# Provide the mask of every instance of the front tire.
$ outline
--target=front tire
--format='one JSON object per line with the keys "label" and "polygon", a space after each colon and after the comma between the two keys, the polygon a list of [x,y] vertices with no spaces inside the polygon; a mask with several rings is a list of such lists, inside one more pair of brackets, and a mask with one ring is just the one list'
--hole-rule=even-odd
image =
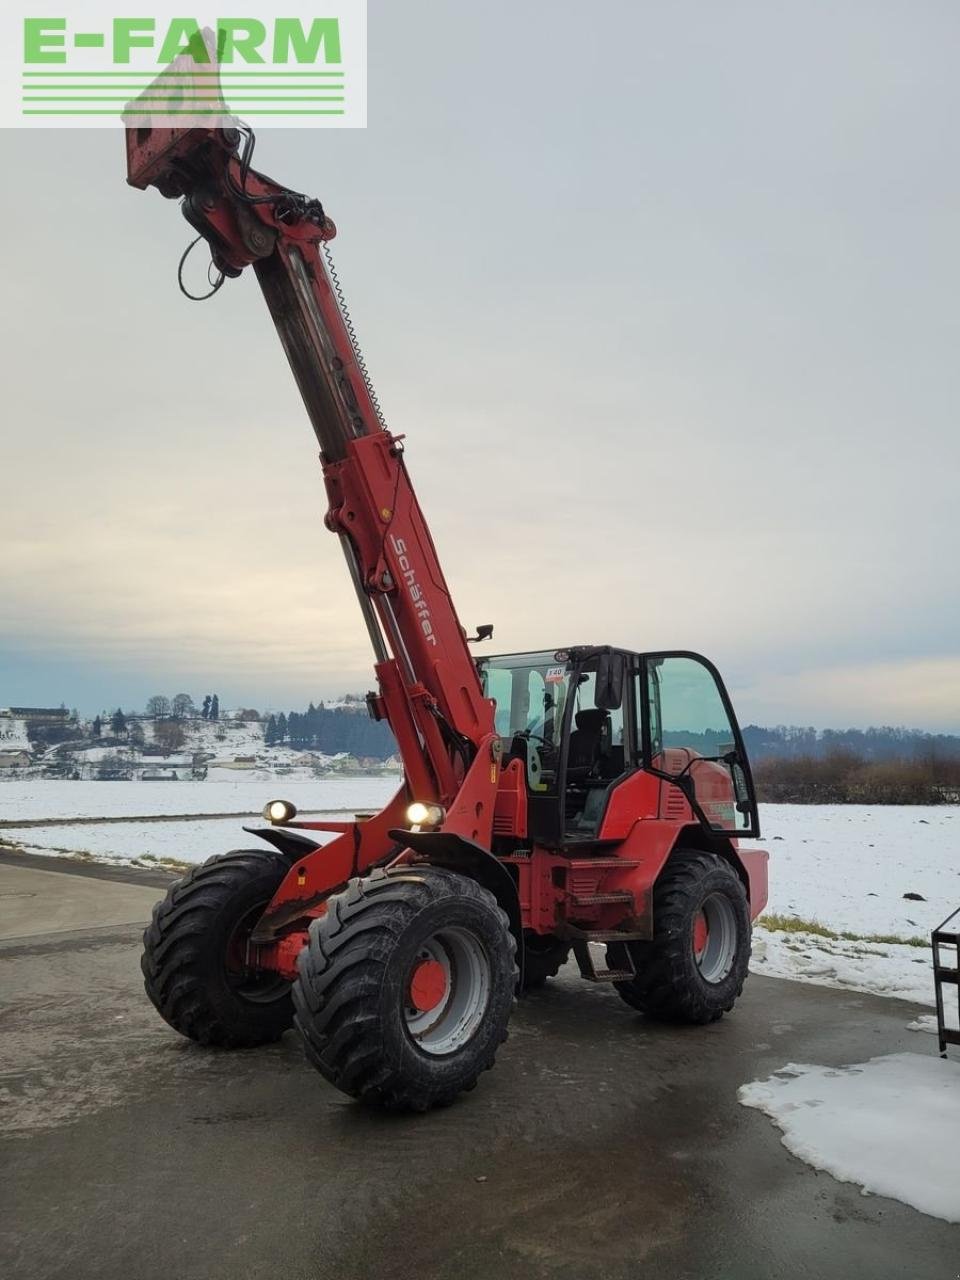
{"label": "front tire", "polygon": [[751,945],[751,922],[745,890],[733,866],[717,855],[681,849],[672,855],[654,888],[653,902],[655,935],[653,941],[629,944],[637,974],[634,979],[615,983],[615,990],[631,1007],[666,1022],[701,1024],[714,1022],[733,1009],[747,976]]}
{"label": "front tire", "polygon": [[151,923],[144,934],[141,964],[147,995],[166,1022],[181,1034],[201,1044],[226,1048],[250,1047],[277,1040],[293,1023],[293,1010],[289,983],[270,973],[251,971],[245,963],[246,943],[256,923],[290,868],[287,859],[274,849],[233,851],[210,859],[171,886],[165,899],[155,906]]}
{"label": "front tire", "polygon": [[505,1040],[517,982],[516,945],[507,916],[491,893],[465,876],[431,866],[373,872],[327,900],[327,912],[311,924],[308,944],[299,955],[293,1000],[308,1059],[327,1080],[349,1096],[392,1109],[420,1111],[451,1103],[461,1091],[472,1089],[481,1073],[493,1066],[498,1047]]}

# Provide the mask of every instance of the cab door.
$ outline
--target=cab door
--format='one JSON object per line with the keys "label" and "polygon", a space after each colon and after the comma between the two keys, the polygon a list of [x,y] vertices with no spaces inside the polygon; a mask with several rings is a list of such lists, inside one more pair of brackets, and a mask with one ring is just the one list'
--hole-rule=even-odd
{"label": "cab door", "polygon": [[642,655],[638,682],[641,707],[644,766],[680,788],[702,824],[711,832],[754,838],[759,835],[759,821],[755,792],[743,741],[730,700],[718,671],[707,659],[695,653],[678,651]]}

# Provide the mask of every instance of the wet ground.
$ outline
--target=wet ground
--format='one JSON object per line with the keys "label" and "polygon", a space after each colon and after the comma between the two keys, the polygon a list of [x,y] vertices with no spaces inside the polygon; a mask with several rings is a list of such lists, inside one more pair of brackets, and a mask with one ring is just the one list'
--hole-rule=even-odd
{"label": "wet ground", "polygon": [[936,1041],[905,1029],[919,1010],[900,1002],[752,976],[736,1013],[710,1029],[669,1029],[645,1023],[607,989],[588,986],[570,971],[520,1005],[495,1069],[455,1107],[422,1117],[391,1117],[362,1109],[337,1093],[306,1065],[292,1033],[278,1046],[238,1053],[206,1052],[181,1039],[159,1020],[143,995],[138,968],[139,933],[166,877],[10,856],[0,859],[0,1085],[0,1273],[16,1280],[195,1280],[241,1280],[280,1275],[286,1280],[600,1279],[761,1280],[783,1277],[953,1280],[960,1269],[960,1229],[819,1174],[787,1153],[769,1119],[736,1103],[736,1088],[796,1060],[837,1065],[895,1051],[935,1053]]}

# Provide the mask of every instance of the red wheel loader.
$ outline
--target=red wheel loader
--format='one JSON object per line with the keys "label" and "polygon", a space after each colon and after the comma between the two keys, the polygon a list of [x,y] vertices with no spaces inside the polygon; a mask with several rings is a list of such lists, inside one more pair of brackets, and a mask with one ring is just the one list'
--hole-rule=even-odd
{"label": "red wheel loader", "polygon": [[732,1009],[747,975],[752,923],[766,901],[766,854],[738,843],[759,834],[756,799],[744,745],[724,683],[708,659],[686,650],[653,653],[595,644],[555,644],[541,651],[476,659],[469,643],[490,638],[491,626],[469,638],[460,622],[406,465],[404,440],[386,427],[368,377],[328,250],[336,231],[319,201],[285,188],[252,168],[253,132],[218,122],[193,128],[127,128],[128,182],[180,200],[185,217],[208,246],[220,280],[253,268],[316,434],[329,505],[325,524],[340,540],[375,657],[376,691],[367,696],[371,716],[388,721],[404,764],[404,784],[380,814],[350,823],[297,821],[294,807],[281,799],[267,804],[261,846],[214,857],[171,886],[145,933],[142,965],[149,998],[173,1029],[207,1046],[242,1047],[273,1041],[295,1025],[318,1072],[348,1095],[390,1108],[420,1110],[449,1103],[492,1066],[518,994],[551,978],[572,952],[585,980],[612,985],[628,1005],[652,1017],[703,1025]]}

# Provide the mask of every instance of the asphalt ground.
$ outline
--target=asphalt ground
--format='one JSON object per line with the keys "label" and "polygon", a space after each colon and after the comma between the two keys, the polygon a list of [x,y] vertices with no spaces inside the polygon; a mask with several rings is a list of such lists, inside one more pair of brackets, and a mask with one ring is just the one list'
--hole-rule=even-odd
{"label": "asphalt ground", "polygon": [[161,1022],[143,995],[138,964],[141,925],[167,879],[163,875],[4,854],[0,862],[0,1274],[13,1280],[230,1280],[282,1276],[286,1280],[487,1280],[646,1280],[769,1280],[780,1277],[954,1280],[960,1271],[960,1229],[817,1172],[787,1153],[769,1119],[736,1103],[737,1087],[796,1061],[838,1065],[896,1051],[935,1053],[935,1040],[905,1029],[919,1010],[901,1002],[753,976],[735,1013],[711,1028],[672,1029],[646,1023],[606,988],[587,985],[571,969],[519,1005],[495,1069],[453,1108],[421,1116],[391,1116],[366,1110],[337,1093],[306,1064],[293,1032],[273,1047],[236,1053],[206,1051],[182,1039]]}

